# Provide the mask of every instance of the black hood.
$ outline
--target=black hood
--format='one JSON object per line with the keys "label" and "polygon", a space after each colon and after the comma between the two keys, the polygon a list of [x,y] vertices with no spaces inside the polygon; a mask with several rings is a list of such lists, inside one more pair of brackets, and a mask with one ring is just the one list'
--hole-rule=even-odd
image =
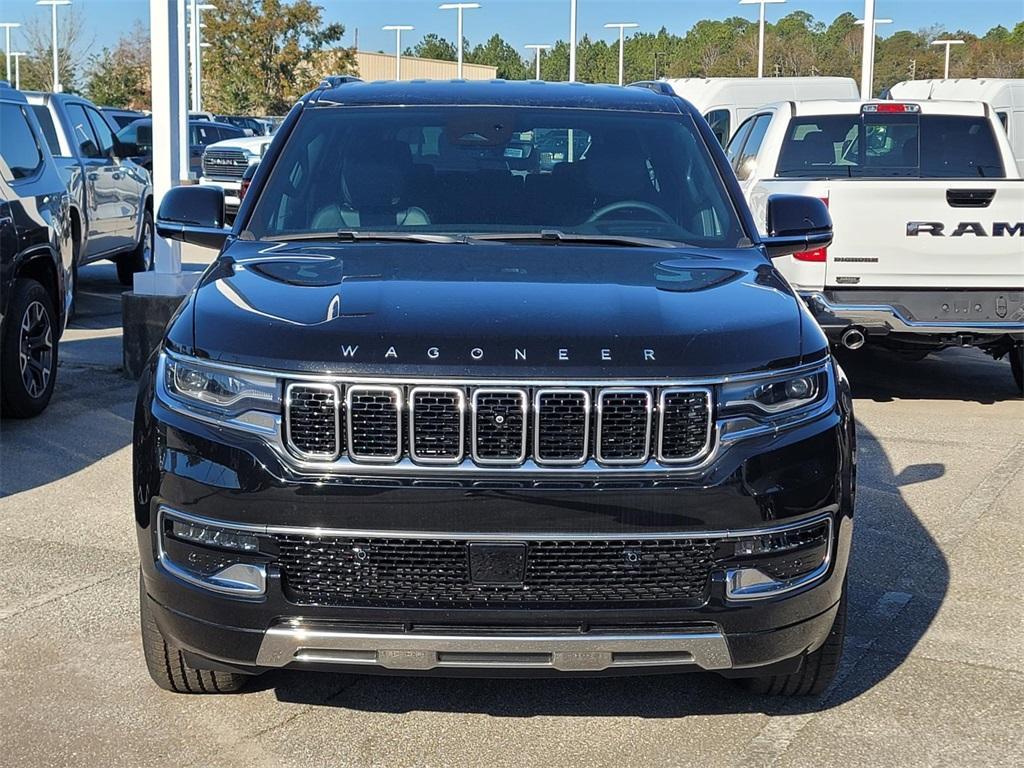
{"label": "black hood", "polygon": [[215,360],[270,368],[378,375],[586,377],[673,377],[712,376],[794,365],[802,361],[803,308],[788,286],[754,250],[720,251],[567,245],[365,243],[349,244],[268,244],[235,241],[205,277],[193,303],[194,343],[197,353]]}

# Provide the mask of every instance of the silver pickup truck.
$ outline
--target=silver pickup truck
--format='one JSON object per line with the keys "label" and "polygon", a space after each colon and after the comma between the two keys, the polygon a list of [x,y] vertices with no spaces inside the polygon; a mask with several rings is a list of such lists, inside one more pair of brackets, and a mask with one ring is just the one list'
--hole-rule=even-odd
{"label": "silver pickup truck", "polygon": [[149,173],[122,153],[114,130],[96,106],[86,99],[69,94],[26,92],[26,97],[39,122],[51,153],[66,179],[71,197],[71,220],[74,254],[71,278],[74,292],[77,288],[78,267],[103,259],[114,261],[120,283],[131,286],[134,273],[152,268],[153,239],[152,186]]}

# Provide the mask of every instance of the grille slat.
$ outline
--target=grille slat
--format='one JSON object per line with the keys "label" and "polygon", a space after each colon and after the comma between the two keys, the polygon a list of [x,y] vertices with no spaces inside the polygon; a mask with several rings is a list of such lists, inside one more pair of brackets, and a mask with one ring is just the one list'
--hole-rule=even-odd
{"label": "grille slat", "polygon": [[468,542],[455,539],[396,539],[278,535],[279,557],[286,593],[292,602],[307,604],[402,607],[488,607],[505,608],[525,605],[555,608],[600,603],[603,607],[660,604],[699,604],[705,600],[710,572],[715,565],[716,539],[622,540],[527,540],[525,577],[521,583],[474,583],[469,574]]}
{"label": "grille slat", "polygon": [[291,448],[304,457],[333,460],[344,450],[341,437],[339,408],[340,392],[334,384],[306,384],[289,384],[286,391],[286,438]]}
{"label": "grille slat", "polygon": [[710,394],[708,390],[667,389],[662,391],[660,404],[661,418],[661,432],[659,444],[659,460],[667,463],[691,461],[703,454],[710,445]]}
{"label": "grille slat", "polygon": [[493,463],[516,464],[525,460],[527,455],[527,420],[528,394],[522,390],[479,389],[473,394],[473,459],[479,463]]}
{"label": "grille slat", "polygon": [[462,390],[454,388],[414,388],[410,394],[410,450],[413,460],[425,462],[459,462],[464,453],[464,428],[465,394]]}
{"label": "grille slat", "polygon": [[545,389],[537,392],[535,396],[535,439],[534,458],[538,463],[555,464],[580,464],[588,457],[588,448],[590,409],[590,394],[587,390]]}
{"label": "grille slat", "polygon": [[696,463],[711,451],[713,433],[711,389],[698,387],[514,388],[454,386],[397,386],[350,384],[344,391],[336,384],[297,382],[289,383],[285,419],[285,445],[300,458],[312,461],[334,461],[344,454],[354,462],[395,463],[406,457],[417,463],[460,465],[469,453],[474,464],[514,468],[531,459],[539,467],[577,467],[591,460],[607,466],[647,466],[652,460],[665,465]]}
{"label": "grille slat", "polygon": [[348,388],[346,403],[347,408],[349,455],[353,460],[374,461],[397,461],[402,456],[402,441],[401,434],[402,392],[398,387],[356,385]]}
{"label": "grille slat", "polygon": [[249,160],[243,152],[239,150],[207,149],[202,156],[202,167],[204,176],[210,178],[241,179],[249,164]]}

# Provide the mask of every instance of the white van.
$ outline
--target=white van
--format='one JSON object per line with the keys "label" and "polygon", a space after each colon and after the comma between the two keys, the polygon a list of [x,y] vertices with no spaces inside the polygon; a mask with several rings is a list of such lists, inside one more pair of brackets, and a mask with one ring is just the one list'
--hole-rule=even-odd
{"label": "white van", "polygon": [[737,126],[759,107],[773,102],[827,99],[859,99],[859,89],[854,79],[839,77],[781,77],[749,78],[697,78],[665,79],[676,94],[692,103],[705,118],[721,143],[725,145]]}
{"label": "white van", "polygon": [[1024,176],[1024,79],[938,79],[906,81],[895,84],[890,90],[890,98],[898,100],[982,101],[990,105],[1007,132],[1018,169]]}

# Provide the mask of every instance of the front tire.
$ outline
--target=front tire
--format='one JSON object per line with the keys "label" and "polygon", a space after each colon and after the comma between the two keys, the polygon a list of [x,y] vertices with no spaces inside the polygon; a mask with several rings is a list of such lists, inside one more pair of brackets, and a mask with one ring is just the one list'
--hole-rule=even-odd
{"label": "front tire", "polygon": [[135,273],[149,271],[153,266],[154,242],[154,230],[152,213],[147,209],[144,214],[139,241],[135,249],[130,252],[117,257],[115,262],[117,270],[118,279],[121,285],[128,287],[132,286]]}
{"label": "front tire", "polygon": [[833,680],[838,669],[844,643],[847,617],[847,600],[845,587],[836,616],[828,636],[822,646],[805,657],[799,670],[795,673],[751,678],[740,681],[747,690],[760,695],[781,696],[804,696],[821,694]]}
{"label": "front tire", "polygon": [[144,657],[148,671],[153,681],[162,689],[178,693],[206,694],[213,693],[233,693],[241,690],[248,682],[249,676],[236,673],[194,668],[188,664],[182,651],[168,643],[158,628],[140,575],[140,607],[141,629]]}
{"label": "front tire", "polygon": [[44,410],[52,397],[57,373],[59,328],[51,296],[40,283],[32,279],[23,278],[16,281],[13,289],[8,313],[0,340],[0,411],[5,417],[24,418],[36,416]]}

